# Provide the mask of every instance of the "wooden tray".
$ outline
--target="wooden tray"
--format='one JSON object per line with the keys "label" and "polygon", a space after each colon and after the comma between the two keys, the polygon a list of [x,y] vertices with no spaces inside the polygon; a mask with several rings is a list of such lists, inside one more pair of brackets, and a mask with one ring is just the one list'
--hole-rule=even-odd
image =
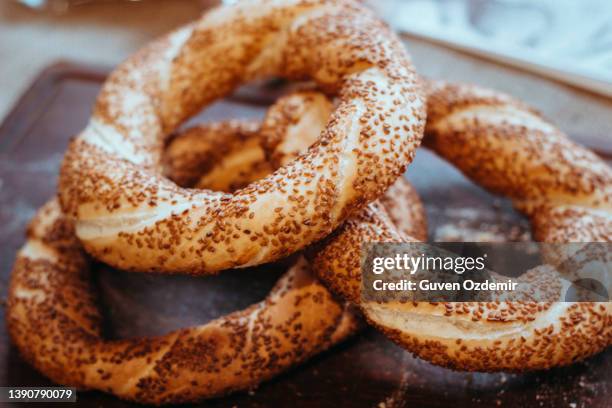
{"label": "wooden tray", "polygon": [[[612,400],[612,350],[570,367],[523,375],[460,373],[433,366],[414,358],[371,329],[250,392],[238,393],[226,398],[202,402],[200,406],[221,407],[267,407],[272,406],[315,407],[438,407],[455,406],[486,407],[497,406],[518,407],[609,407]],[[37,208],[54,193],[59,163],[68,140],[85,126],[93,101],[107,71],[60,62],[45,70],[21,99],[0,128],[0,243],[0,296],[5,297],[10,271],[16,251],[23,242],[24,227]],[[279,275],[281,267],[264,266],[252,271],[230,271],[211,278],[172,277],[131,274],[100,266],[96,275],[107,320],[107,335],[113,337],[159,334],[181,327],[205,322],[227,312],[241,308],[263,297]],[[494,198],[465,179],[450,166],[422,148],[408,173],[427,204],[431,232],[435,239],[446,239],[453,226],[463,223],[463,228],[485,229],[492,236],[519,236],[527,230],[526,222],[511,210],[505,201]],[[230,117],[260,117],[266,105],[278,90],[253,87],[241,90],[237,96],[216,104],[201,114],[196,120],[206,120]],[[22,360],[9,341],[4,324],[0,324],[0,386],[35,386],[51,384]],[[86,407],[122,407],[132,405],[100,392],[81,392],[78,403]],[[581,134],[580,140],[605,150],[599,138]]]}

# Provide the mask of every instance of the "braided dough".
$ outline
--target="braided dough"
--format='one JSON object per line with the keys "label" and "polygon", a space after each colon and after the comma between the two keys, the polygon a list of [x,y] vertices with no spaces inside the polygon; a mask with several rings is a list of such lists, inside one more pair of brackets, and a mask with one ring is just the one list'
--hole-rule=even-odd
{"label": "braided dough", "polygon": [[[397,343],[430,362],[455,369],[485,371],[525,371],[569,364],[598,352],[612,344],[612,303],[527,302],[453,303],[360,303],[360,244],[367,242],[413,242],[418,239],[399,232],[385,216],[370,208],[370,213],[347,221],[313,256],[313,268],[326,285],[345,298],[359,304],[367,319]],[[531,109],[506,95],[473,86],[433,82],[428,85],[428,117],[425,140],[426,145],[454,164],[473,180],[494,192],[510,197],[515,205],[531,218],[535,238],[545,242],[587,242],[612,240],[612,171],[599,157],[575,143]],[[547,289],[562,288],[558,273],[547,265],[525,273],[529,279],[539,278],[551,283]]]}
{"label": "braided dough", "polygon": [[[351,308],[334,300],[329,291],[312,276],[308,263],[301,257],[276,284],[266,299],[246,309],[222,317],[201,326],[179,330],[163,336],[135,339],[107,340],[102,337],[101,324],[102,320],[89,270],[89,259],[74,234],[73,224],[63,215],[57,201],[53,200],[42,208],[29,227],[27,242],[18,255],[11,279],[7,311],[8,328],[12,339],[25,358],[40,371],[57,383],[109,392],[125,399],[154,404],[189,402],[250,388],[342,340],[356,331],[362,325]],[[300,133],[306,113],[319,111],[318,101],[307,92],[280,99],[269,111],[263,123],[232,121],[195,127],[176,137],[168,146],[164,162],[167,175],[185,185],[193,184],[204,172],[198,183],[205,188],[209,180],[230,190],[236,181],[248,182],[246,173],[226,173],[223,180],[210,180],[210,174],[224,175],[219,169],[254,168],[273,170],[264,153],[265,146],[275,145],[273,155],[283,162],[290,160],[302,149],[315,139],[325,123],[326,115],[319,115],[317,120],[308,120],[315,127],[310,131]],[[415,222],[404,216],[399,228],[424,226],[422,205],[411,186],[402,178],[392,187],[398,196],[393,197],[394,206],[404,206],[415,218]],[[278,126],[286,131],[286,137],[271,143],[265,130],[271,126]],[[279,116],[280,112],[301,112],[299,118],[292,114]],[[226,145],[218,142],[219,131],[225,136]],[[289,140],[300,137],[305,141]]]}
{"label": "braided dough", "polygon": [[[380,196],[403,173],[421,140],[425,117],[421,88],[408,55],[399,40],[373,13],[354,0],[319,1],[315,0],[272,1],[256,0],[219,8],[206,13],[200,20],[150,44],[116,69],[105,83],[87,128],[71,143],[62,165],[59,190],[63,211],[76,220],[76,234],[91,256],[119,268],[138,271],[209,273],[233,267],[256,265],[284,257],[329,234],[348,216]],[[247,81],[269,75],[297,79],[310,78],[328,93],[337,96],[337,104],[317,142],[298,158],[272,174],[232,194],[181,188],[161,175],[161,153],[166,136],[193,113]]]}

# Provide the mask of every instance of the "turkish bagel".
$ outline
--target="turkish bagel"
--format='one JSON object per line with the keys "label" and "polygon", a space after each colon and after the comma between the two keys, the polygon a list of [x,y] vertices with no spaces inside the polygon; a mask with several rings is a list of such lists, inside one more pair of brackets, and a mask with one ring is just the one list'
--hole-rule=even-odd
{"label": "turkish bagel", "polygon": [[221,317],[202,325],[178,330],[161,336],[113,340],[105,339],[102,334],[102,317],[90,269],[90,260],[75,236],[72,222],[63,216],[57,200],[51,200],[39,212],[29,226],[27,242],[18,254],[10,282],[6,318],[11,338],[25,360],[46,376],[58,384],[108,392],[124,399],[153,404],[189,402],[250,388],[350,336],[360,325],[358,316],[346,306],[339,302],[314,278],[306,261],[300,258],[279,280],[264,300],[245,309]]}
{"label": "turkish bagel", "polygon": [[[71,143],[62,164],[59,187],[60,202],[66,215],[74,219],[76,235],[90,255],[117,268],[136,271],[180,272],[194,274],[213,273],[227,268],[251,266],[282,258],[328,235],[345,219],[379,196],[404,172],[421,140],[425,117],[422,90],[406,50],[393,32],[362,4],[349,0],[320,1],[316,0],[275,1],[255,0],[213,9],[197,21],[150,44],[117,68],[104,84],[86,129]],[[230,92],[244,82],[271,75],[294,79],[310,79],[326,92],[337,97],[337,103],[317,141],[295,160],[235,193],[226,193],[182,188],[163,176],[162,150],[166,137],[192,114]]]}
{"label": "turkish bagel", "polygon": [[[353,217],[319,245],[312,256],[314,270],[321,280],[336,293],[360,306],[368,321],[397,343],[425,360],[453,369],[483,371],[525,371],[566,365],[601,351],[612,344],[612,302],[559,302],[564,285],[558,271],[547,264],[526,272],[523,279],[540,280],[545,294],[536,301],[498,302],[382,302],[364,301],[361,297],[361,253],[363,244],[369,242],[417,242],[417,238],[405,235],[383,217],[365,213],[360,217]],[[424,144],[457,167],[472,180],[493,192],[509,197],[515,206],[530,218],[535,238],[541,242],[612,242],[612,171],[600,158],[587,149],[575,143],[531,108],[502,93],[474,86],[432,81],[428,83],[428,115]]]}

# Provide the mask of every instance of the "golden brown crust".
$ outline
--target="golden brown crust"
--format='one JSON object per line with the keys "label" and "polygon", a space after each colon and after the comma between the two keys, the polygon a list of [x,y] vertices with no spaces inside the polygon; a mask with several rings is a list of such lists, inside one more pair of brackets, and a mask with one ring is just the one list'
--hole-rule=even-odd
{"label": "golden brown crust", "polygon": [[[612,344],[612,303],[527,302],[419,303],[363,303],[361,298],[360,251],[363,242],[409,242],[415,239],[403,236],[376,207],[371,206],[365,216],[345,223],[313,257],[314,271],[335,292],[360,305],[368,321],[402,346],[428,361],[454,369],[485,371],[523,371],[565,365],[597,353]],[[612,238],[612,170],[593,153],[571,141],[534,111],[504,94],[472,86],[430,81],[428,87],[428,115],[425,144],[455,165],[473,180],[494,192],[507,196],[531,218],[535,237],[543,242],[610,242]],[[539,279],[546,283],[548,290],[561,286],[559,272],[544,266],[524,274],[523,279]],[[559,299],[552,292],[550,298]]]}
{"label": "golden brown crust", "polygon": [[[423,97],[410,60],[399,39],[365,7],[353,0],[294,0],[283,2],[260,0],[214,9],[190,26],[178,30],[146,47],[115,70],[103,87],[89,125],[70,146],[62,165],[59,189],[63,211],[76,219],[76,232],[87,251],[96,258],[120,268],[139,271],[210,273],[228,268],[259,264],[286,256],[329,234],[354,212],[380,196],[406,168],[421,140],[425,117]],[[249,79],[273,74],[291,78],[310,78],[339,100],[317,142],[296,160],[233,194],[183,189],[161,176],[161,154],[165,136],[190,115]]]}

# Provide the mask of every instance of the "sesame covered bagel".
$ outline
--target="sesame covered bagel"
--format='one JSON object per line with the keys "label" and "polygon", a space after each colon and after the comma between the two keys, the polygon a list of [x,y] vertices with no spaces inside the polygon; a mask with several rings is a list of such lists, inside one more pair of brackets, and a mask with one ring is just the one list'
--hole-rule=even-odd
{"label": "sesame covered bagel", "polygon": [[[56,199],[41,209],[29,228],[27,242],[18,255],[11,279],[7,312],[7,322],[12,339],[26,359],[45,375],[61,384],[106,391],[125,399],[156,404],[187,402],[221,395],[236,390],[248,389],[344,339],[361,327],[358,317],[347,305],[337,301],[313,276],[307,262],[301,257],[282,277],[264,300],[244,310],[232,313],[200,326],[183,329],[161,336],[135,339],[107,340],[102,337],[102,319],[90,270],[90,260],[74,234],[73,224],[61,212]],[[302,99],[307,110],[307,96],[302,94],[281,99],[271,107],[263,125],[253,121],[230,121],[201,125],[176,136],[164,154],[165,173],[181,185],[190,186],[197,182],[205,189],[221,185],[230,188],[248,174],[234,171],[226,172],[225,180],[215,180],[211,175],[222,175],[221,169],[236,170],[236,166],[262,169],[266,174],[272,170],[262,151],[263,141],[262,130],[277,116],[273,113],[283,109],[295,98]],[[302,122],[283,122],[288,135],[297,136],[293,129]],[[325,123],[324,118],[316,121],[317,134],[303,134],[313,140]]]}
{"label": "sesame covered bagel", "polygon": [[[86,250],[96,258],[119,268],[137,271],[186,272],[193,274],[211,273],[228,268],[255,265],[286,256],[329,234],[345,219],[379,196],[403,173],[421,140],[425,117],[421,88],[409,57],[398,38],[364,6],[352,0],[252,0],[214,9],[200,19],[150,44],[116,69],[105,83],[87,128],[72,142],[64,158],[59,183],[60,202],[65,213],[75,220],[75,232]],[[232,194],[182,188],[162,175],[162,151],[166,136],[197,111],[247,81],[272,75],[295,79],[309,78],[327,93],[336,97],[337,103],[317,141],[307,151],[272,174]]]}
{"label": "sesame covered bagel", "polygon": [[[404,235],[383,217],[370,214],[347,222],[324,242],[312,256],[313,268],[325,284],[335,292],[359,305],[368,320],[401,346],[432,363],[455,369],[482,371],[524,371],[566,365],[599,352],[612,344],[612,302],[558,302],[567,286],[560,273],[549,265],[544,265],[524,273],[523,282],[540,282],[541,294],[532,301],[494,302],[367,302],[361,299],[361,275],[360,264],[362,243],[371,242],[415,242],[418,238]],[[538,241],[557,243],[574,242],[612,241],[612,171],[598,156],[574,142],[530,108],[506,95],[479,87],[431,81],[428,85],[428,121],[426,127],[425,144],[460,169],[475,182],[496,193],[509,197],[532,221],[533,233]]]}
{"label": "sesame covered bagel", "polygon": [[344,339],[359,327],[359,320],[349,308],[335,300],[331,295],[313,276],[307,263],[301,258],[280,279],[265,299],[243,310],[226,315],[200,326],[181,329],[162,336],[109,340],[102,337],[102,318],[90,269],[90,260],[74,234],[73,224],[62,214],[57,200],[52,200],[44,206],[30,224],[27,241],[19,253],[11,276],[6,315],[10,336],[24,358],[43,374],[58,384],[108,392],[121,398],[145,403],[158,404],[186,402],[222,395],[235,390],[248,389]]}

